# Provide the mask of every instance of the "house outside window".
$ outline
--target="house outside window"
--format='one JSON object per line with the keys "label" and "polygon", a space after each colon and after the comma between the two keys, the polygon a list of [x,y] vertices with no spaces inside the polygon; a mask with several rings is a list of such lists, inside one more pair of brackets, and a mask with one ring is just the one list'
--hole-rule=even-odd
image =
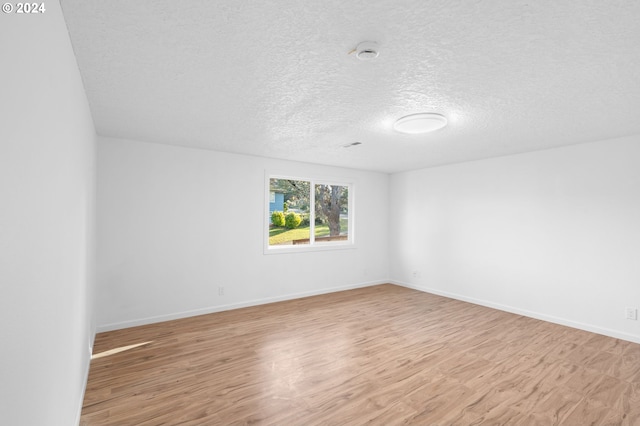
{"label": "house outside window", "polygon": [[270,191],[269,215],[270,219],[274,211],[284,211],[284,194],[280,192]]}

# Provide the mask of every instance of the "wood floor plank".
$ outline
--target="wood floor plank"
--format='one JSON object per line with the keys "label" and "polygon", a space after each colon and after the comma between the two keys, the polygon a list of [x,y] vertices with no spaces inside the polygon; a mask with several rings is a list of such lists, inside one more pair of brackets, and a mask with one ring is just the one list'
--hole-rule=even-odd
{"label": "wood floor plank", "polygon": [[396,286],[382,285],[218,313],[98,334],[96,338],[80,425],[225,425],[229,424],[292,425],[392,425],[401,424],[456,425],[488,424],[493,425],[640,425],[640,345]]}

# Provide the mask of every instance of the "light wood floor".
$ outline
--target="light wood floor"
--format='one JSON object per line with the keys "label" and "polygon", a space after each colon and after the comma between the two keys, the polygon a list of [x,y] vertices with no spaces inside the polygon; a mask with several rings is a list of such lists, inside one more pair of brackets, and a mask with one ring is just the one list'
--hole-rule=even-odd
{"label": "light wood floor", "polygon": [[[391,285],[384,285],[98,334],[93,352],[104,355],[92,361],[80,425],[211,425],[246,424],[305,425],[415,424],[426,425],[640,425],[640,345]],[[147,342],[140,346],[109,355],[105,351]]]}

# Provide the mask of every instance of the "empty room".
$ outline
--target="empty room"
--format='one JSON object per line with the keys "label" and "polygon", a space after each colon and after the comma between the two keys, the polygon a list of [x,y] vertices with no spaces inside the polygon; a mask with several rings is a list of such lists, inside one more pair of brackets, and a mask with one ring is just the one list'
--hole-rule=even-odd
{"label": "empty room", "polygon": [[640,1],[417,1],[147,1],[49,0],[35,3],[5,2],[0,15],[0,182],[2,206],[0,210],[0,425],[103,425],[640,425],[640,24]]}

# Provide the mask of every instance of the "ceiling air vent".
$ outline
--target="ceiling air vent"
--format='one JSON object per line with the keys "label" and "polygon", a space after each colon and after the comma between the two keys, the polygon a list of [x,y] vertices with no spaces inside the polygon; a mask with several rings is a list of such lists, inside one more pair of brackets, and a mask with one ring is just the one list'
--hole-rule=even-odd
{"label": "ceiling air vent", "polygon": [[341,146],[344,148],[349,148],[355,146],[360,145],[363,143],[361,142],[356,142],[349,143]]}

